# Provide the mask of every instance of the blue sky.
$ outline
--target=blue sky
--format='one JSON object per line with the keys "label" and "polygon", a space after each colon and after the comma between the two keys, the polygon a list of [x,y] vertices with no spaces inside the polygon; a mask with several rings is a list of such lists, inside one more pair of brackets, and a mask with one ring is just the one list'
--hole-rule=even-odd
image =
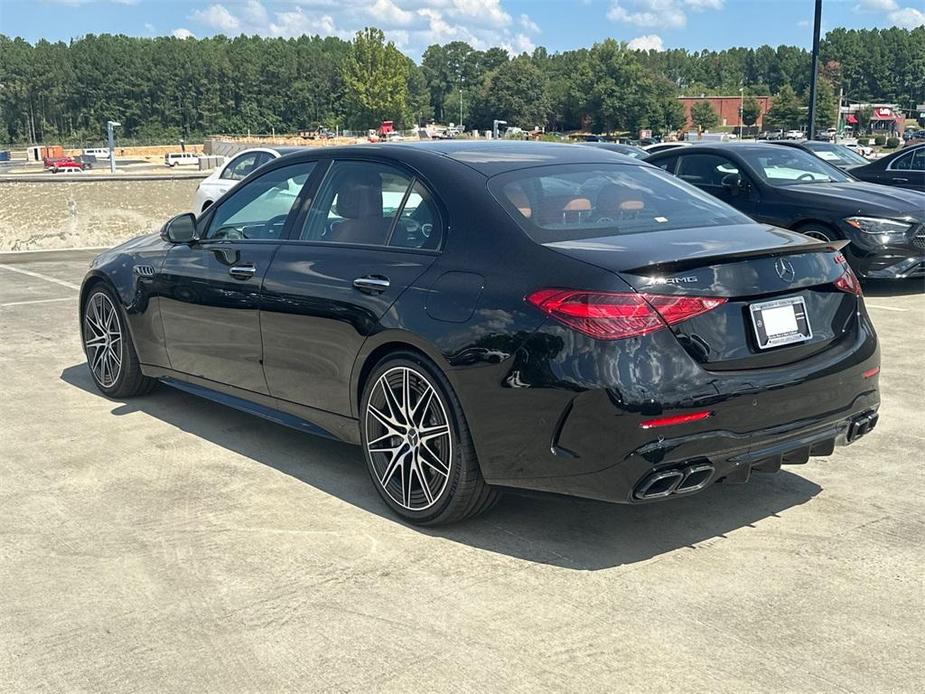
{"label": "blue sky", "polygon": [[[481,49],[498,44],[515,53],[541,45],[555,51],[587,46],[608,37],[631,42],[634,47],[653,48],[722,49],[727,47],[788,44],[811,46],[812,1],[803,0],[0,0],[0,33],[36,40],[65,40],[87,33],[122,33],[141,36],[169,35],[202,37],[220,33],[289,36],[305,33],[349,37],[357,30],[368,25],[379,26],[404,51],[416,59],[427,45],[461,39]],[[823,30],[840,26],[856,28],[899,26],[910,28],[925,23],[925,4],[920,0],[824,0]]]}

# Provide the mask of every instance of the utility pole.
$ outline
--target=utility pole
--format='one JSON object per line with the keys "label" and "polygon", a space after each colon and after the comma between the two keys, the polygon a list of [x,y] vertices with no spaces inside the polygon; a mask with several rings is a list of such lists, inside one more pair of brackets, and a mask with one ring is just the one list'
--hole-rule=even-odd
{"label": "utility pole", "polygon": [[739,137],[741,140],[743,136],[744,120],[744,86],[739,88],[740,94],[739,123]]}
{"label": "utility pole", "polygon": [[809,110],[808,139],[813,140],[815,133],[816,98],[817,90],[818,66],[822,8],[822,0],[815,0],[814,34],[813,39],[811,84]]}
{"label": "utility pole", "polygon": [[111,173],[115,173],[116,169],[115,160],[115,149],[114,128],[122,126],[120,122],[108,121],[107,124],[107,129],[110,165],[110,169]]}

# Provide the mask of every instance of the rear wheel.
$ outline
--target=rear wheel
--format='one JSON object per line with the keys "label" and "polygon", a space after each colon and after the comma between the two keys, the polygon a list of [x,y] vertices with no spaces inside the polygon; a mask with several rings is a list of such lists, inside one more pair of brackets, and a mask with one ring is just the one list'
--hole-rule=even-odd
{"label": "rear wheel", "polygon": [[821,224],[816,224],[812,223],[800,227],[797,229],[800,233],[825,242],[829,242],[835,240],[835,236],[831,229]]}
{"label": "rear wheel", "polygon": [[157,381],[142,374],[136,353],[127,329],[124,315],[119,307],[118,301],[104,285],[98,285],[89,292],[84,305],[82,331],[84,349],[91,375],[97,388],[107,396],[120,398],[144,394],[151,391]]}
{"label": "rear wheel", "polygon": [[360,423],[363,450],[373,484],[386,503],[403,518],[417,524],[434,525],[458,521],[478,514],[493,506],[499,497],[498,490],[487,485],[481,475],[470,433],[459,402],[443,374],[427,360],[413,353],[392,354],[377,365],[367,381],[362,398]]}

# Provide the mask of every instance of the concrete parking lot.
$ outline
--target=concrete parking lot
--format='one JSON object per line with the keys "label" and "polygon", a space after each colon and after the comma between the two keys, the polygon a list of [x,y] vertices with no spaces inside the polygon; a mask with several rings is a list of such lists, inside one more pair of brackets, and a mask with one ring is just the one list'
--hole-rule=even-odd
{"label": "concrete parking lot", "polygon": [[374,492],[357,448],[307,436],[165,387],[144,398],[113,402],[94,391],[78,340],[76,290],[92,251],[0,255],[0,611],[0,691],[454,691],[922,692],[925,688],[925,580],[923,496],[925,302],[921,282],[867,286],[867,303],[883,342],[882,407],[878,430],[855,445],[741,486],[716,486],[692,497],[637,508],[542,495],[509,494],[490,515],[458,526],[423,531],[394,520]]}

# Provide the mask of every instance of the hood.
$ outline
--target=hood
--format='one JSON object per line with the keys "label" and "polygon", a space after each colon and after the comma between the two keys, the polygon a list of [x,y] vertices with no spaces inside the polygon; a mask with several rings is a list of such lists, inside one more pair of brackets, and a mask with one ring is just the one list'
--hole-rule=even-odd
{"label": "hood", "polygon": [[784,186],[777,189],[786,194],[804,199],[811,205],[822,205],[842,212],[846,215],[861,214],[882,216],[894,218],[901,217],[911,217],[921,222],[925,220],[925,193],[893,186],[887,186],[859,181],[843,183],[809,183]]}
{"label": "hood", "polygon": [[144,256],[165,251],[171,245],[162,239],[159,232],[155,232],[137,236],[102,252],[91,261],[91,267],[95,267],[121,255],[140,255]]}

